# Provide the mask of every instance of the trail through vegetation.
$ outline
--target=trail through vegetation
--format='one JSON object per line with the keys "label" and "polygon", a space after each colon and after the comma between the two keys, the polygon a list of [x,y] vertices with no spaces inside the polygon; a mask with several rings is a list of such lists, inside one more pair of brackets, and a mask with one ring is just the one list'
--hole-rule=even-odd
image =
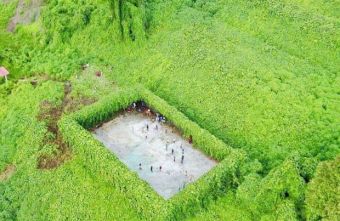
{"label": "trail through vegetation", "polygon": [[14,172],[15,174],[16,167],[13,165],[8,165],[0,174],[0,182],[4,181],[10,178],[13,174]]}
{"label": "trail through vegetation", "polygon": [[42,4],[43,0],[33,0],[27,1],[23,0],[19,0],[18,3],[15,14],[10,20],[7,29],[8,31],[13,32],[18,24],[24,24],[26,25],[34,22],[38,20],[40,13],[40,8]]}
{"label": "trail through vegetation", "polygon": [[64,97],[61,104],[59,106],[53,107],[53,105],[47,101],[43,101],[40,106],[40,110],[41,112],[38,117],[38,121],[44,121],[47,125],[48,134],[46,134],[45,143],[51,145],[55,145],[57,153],[55,153],[51,156],[45,155],[40,156],[38,162],[38,168],[43,169],[49,169],[56,168],[66,160],[68,160],[71,156],[71,152],[67,145],[64,143],[57,124],[61,117],[68,102],[68,97],[71,91],[71,85],[69,81],[64,84]]}

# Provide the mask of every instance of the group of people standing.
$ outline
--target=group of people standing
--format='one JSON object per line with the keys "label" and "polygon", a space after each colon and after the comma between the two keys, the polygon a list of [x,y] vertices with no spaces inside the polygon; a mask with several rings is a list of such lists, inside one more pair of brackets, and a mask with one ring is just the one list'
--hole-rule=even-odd
{"label": "group of people standing", "polygon": [[[180,146],[181,152],[181,156],[180,160],[181,164],[184,164],[184,148],[182,144]],[[176,161],[175,149],[173,147],[171,150],[171,154],[173,157],[173,162],[177,162]],[[158,115],[157,116],[157,121],[162,122],[160,121],[165,120],[165,117]],[[165,146],[165,150],[168,151],[168,148],[170,143],[171,142],[167,141]],[[148,123],[145,126],[146,131],[148,132],[150,129],[150,127]],[[150,171],[153,172],[155,171],[155,167],[154,166],[150,166]],[[142,163],[139,163],[139,170],[142,170]],[[160,172],[162,171],[162,167],[161,164],[158,168]],[[155,125],[154,129],[157,130],[158,130],[158,125]],[[172,143],[174,144],[176,143],[176,139],[173,139]],[[146,134],[145,138],[147,139],[148,137]]]}
{"label": "group of people standing", "polygon": [[[156,116],[153,119],[157,122],[161,123],[165,123],[166,122],[166,118],[162,115],[161,114],[152,112],[146,105],[143,101],[138,101],[140,102],[134,102],[131,106],[131,108],[137,110],[138,112],[142,112],[147,114],[147,116]],[[150,171],[151,173],[156,172],[162,172],[163,167],[161,165],[155,168],[152,164],[150,167]],[[180,154],[181,152],[180,163],[184,164],[185,155],[184,157],[185,150],[182,144],[180,146]],[[171,146],[176,144],[176,139],[173,139],[172,143],[168,140],[165,145],[166,154],[169,153],[168,151],[170,144],[172,144]],[[171,155],[173,159],[173,162],[176,162],[176,154],[175,147],[171,147]],[[148,133],[151,129],[150,125],[147,122],[144,129]],[[185,181],[179,188],[179,190],[184,189],[186,185]],[[154,130],[158,131],[159,127],[157,123],[154,127]],[[192,141],[192,136],[190,136],[188,141],[191,145]],[[139,170],[142,170],[142,163],[139,163]],[[187,170],[185,171],[185,176],[189,178]],[[146,134],[144,139],[148,139],[148,134]],[[165,130],[166,134],[168,130]],[[192,178],[189,179],[192,180]]]}

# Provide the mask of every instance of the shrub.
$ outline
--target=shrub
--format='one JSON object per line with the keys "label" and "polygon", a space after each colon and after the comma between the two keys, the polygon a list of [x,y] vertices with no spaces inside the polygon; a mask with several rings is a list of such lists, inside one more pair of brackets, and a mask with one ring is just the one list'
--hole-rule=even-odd
{"label": "shrub", "polygon": [[340,216],[339,211],[339,194],[340,172],[340,155],[334,160],[330,161],[326,161],[319,164],[316,171],[315,178],[309,183],[307,187],[306,198],[306,210],[307,220],[339,220]]}

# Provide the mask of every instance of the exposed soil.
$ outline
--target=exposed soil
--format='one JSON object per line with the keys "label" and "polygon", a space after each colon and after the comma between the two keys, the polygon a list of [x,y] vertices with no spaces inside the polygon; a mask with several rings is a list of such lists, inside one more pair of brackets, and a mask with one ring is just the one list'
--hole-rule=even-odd
{"label": "exposed soil", "polygon": [[82,106],[86,106],[91,104],[97,101],[95,100],[97,99],[86,97],[82,97],[78,99],[75,99],[71,97],[72,98],[67,98],[67,102],[64,108],[64,112],[73,112],[79,110]]}
{"label": "exposed soil", "polygon": [[[40,14],[40,8],[43,2],[43,0],[29,0],[31,1],[23,0],[19,0],[15,13],[15,14],[11,19],[6,29],[10,32],[14,32],[18,24],[29,24],[36,21],[39,18]],[[6,0],[5,3],[10,1]]]}
{"label": "exposed soil", "polygon": [[[61,104],[57,106],[47,101],[43,101],[40,106],[40,113],[37,117],[39,121],[43,121],[46,122],[49,134],[46,134],[44,143],[53,145],[57,147],[57,151],[52,155],[41,155],[38,160],[38,169],[52,169],[57,167],[64,163],[67,160],[71,158],[71,150],[67,144],[63,142],[63,139],[57,124],[61,117],[63,113],[68,112],[72,112],[77,110],[85,105],[89,105],[95,102],[96,100],[92,98],[83,97],[76,99],[70,96],[72,90],[72,86],[70,82],[66,82],[64,85],[64,98]],[[52,136],[48,135],[52,134]]]}
{"label": "exposed soil", "polygon": [[14,0],[2,0],[3,4],[8,4],[12,2]]}
{"label": "exposed soil", "polygon": [[0,182],[8,180],[14,173],[16,171],[16,167],[13,165],[8,165],[0,174]]}
{"label": "exposed soil", "polygon": [[38,169],[51,169],[55,168],[59,166],[67,160],[71,158],[71,152],[69,147],[64,143],[60,132],[59,131],[57,124],[62,115],[64,109],[67,103],[67,98],[71,90],[71,84],[67,81],[64,86],[64,98],[62,104],[58,106],[56,106],[47,101],[43,101],[40,106],[41,110],[37,120],[46,122],[47,126],[48,132],[54,136],[47,136],[46,134],[45,140],[45,144],[51,144],[57,146],[57,151],[52,155],[41,155],[38,160]]}

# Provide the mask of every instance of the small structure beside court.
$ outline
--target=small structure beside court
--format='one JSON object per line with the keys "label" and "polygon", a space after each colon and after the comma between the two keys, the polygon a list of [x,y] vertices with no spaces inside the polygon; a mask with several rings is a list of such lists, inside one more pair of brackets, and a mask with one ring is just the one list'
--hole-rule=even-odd
{"label": "small structure beside court", "polygon": [[5,78],[6,83],[8,79],[7,78],[8,74],[9,76],[9,71],[4,67],[0,67],[0,76]]}

